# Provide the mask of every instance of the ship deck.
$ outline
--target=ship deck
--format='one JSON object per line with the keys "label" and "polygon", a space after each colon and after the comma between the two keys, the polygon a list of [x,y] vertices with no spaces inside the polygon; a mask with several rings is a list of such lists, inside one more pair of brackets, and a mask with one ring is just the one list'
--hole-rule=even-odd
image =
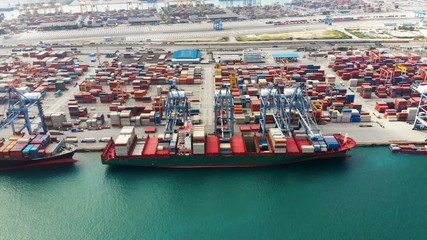
{"label": "ship deck", "polygon": [[[314,157],[331,154],[333,153],[342,152],[349,150],[355,147],[356,143],[353,139],[348,137],[345,140],[345,137],[341,135],[336,134],[335,137],[341,146],[337,149],[333,150],[328,150],[323,152],[305,153],[302,152],[301,147],[309,142],[308,140],[297,140],[293,138],[288,139],[287,153],[275,153],[271,151],[267,152],[260,152],[259,150],[255,152],[247,152],[243,154],[219,154],[221,153],[213,154],[194,154],[184,155],[184,157],[201,156],[222,156],[226,157],[241,156],[275,156],[279,155],[286,156],[312,155]],[[170,157],[177,156],[176,154],[157,154],[151,154],[151,149],[149,154],[145,154],[148,152],[144,149],[141,154],[137,155],[131,155],[117,156],[115,150],[114,145],[114,141],[111,139],[108,143],[102,154],[102,161],[107,164],[109,160],[117,158],[129,158],[131,159],[136,158],[140,159],[141,158],[166,158]],[[150,140],[148,137],[147,141],[156,141],[158,140]]]}

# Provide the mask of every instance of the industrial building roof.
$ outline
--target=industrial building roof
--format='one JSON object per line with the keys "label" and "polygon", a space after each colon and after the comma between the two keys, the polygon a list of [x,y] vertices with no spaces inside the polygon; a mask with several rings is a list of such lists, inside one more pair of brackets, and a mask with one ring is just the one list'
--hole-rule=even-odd
{"label": "industrial building roof", "polygon": [[272,54],[272,57],[275,58],[299,58],[299,54],[293,53],[282,53],[280,54]]}
{"label": "industrial building roof", "polygon": [[185,50],[178,50],[174,52],[172,58],[175,59],[179,60],[186,59],[199,59],[201,58],[201,54],[200,50],[192,49],[189,49]]}
{"label": "industrial building roof", "polygon": [[337,11],[340,13],[350,13],[351,11],[352,10],[342,9]]}
{"label": "industrial building roof", "polygon": [[41,28],[56,27],[63,27],[74,26],[78,26],[78,23],[75,21],[68,21],[66,22],[52,22],[42,23],[38,26]]}
{"label": "industrial building roof", "polygon": [[207,14],[206,17],[211,20],[216,20],[220,19],[224,20],[229,19],[237,19],[241,17],[237,14],[228,9],[226,9],[225,8],[224,13],[216,14]]}
{"label": "industrial building roof", "polygon": [[229,19],[238,19],[240,16],[234,13],[226,13],[224,14],[210,14],[206,16],[208,19],[213,20],[224,19],[222,20]]}
{"label": "industrial building roof", "polygon": [[161,18],[156,16],[151,16],[153,17],[132,17],[128,19],[129,24],[130,23],[134,23],[149,22],[160,22],[162,19]]}

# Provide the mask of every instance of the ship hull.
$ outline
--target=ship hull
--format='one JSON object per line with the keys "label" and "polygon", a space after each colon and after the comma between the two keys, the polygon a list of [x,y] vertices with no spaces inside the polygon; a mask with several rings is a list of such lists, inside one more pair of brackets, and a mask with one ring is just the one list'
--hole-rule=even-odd
{"label": "ship hull", "polygon": [[114,166],[132,166],[156,168],[214,168],[247,167],[258,167],[282,165],[306,161],[317,160],[325,160],[333,158],[343,158],[347,156],[347,150],[339,151],[326,153],[302,154],[289,155],[281,154],[271,154],[243,155],[221,156],[207,156],[203,155],[181,156],[159,157],[119,157],[112,158],[103,161],[103,164]]}
{"label": "ship hull", "polygon": [[49,157],[33,159],[26,159],[18,160],[20,159],[7,160],[1,159],[0,162],[0,170],[3,169],[8,169],[12,167],[28,166],[33,165],[53,164],[58,163],[73,163],[76,161],[72,158],[75,152],[75,150],[69,152]]}
{"label": "ship hull", "polygon": [[411,150],[392,150],[393,153],[409,154],[422,155],[427,155],[427,151],[423,151]]}

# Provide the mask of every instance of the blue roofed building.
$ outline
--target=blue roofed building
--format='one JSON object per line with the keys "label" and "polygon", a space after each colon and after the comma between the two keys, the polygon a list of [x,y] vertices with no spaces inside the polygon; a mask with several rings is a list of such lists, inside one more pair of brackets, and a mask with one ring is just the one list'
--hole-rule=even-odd
{"label": "blue roofed building", "polygon": [[279,62],[283,59],[285,59],[289,61],[290,62],[296,62],[299,57],[300,57],[299,54],[293,53],[281,53],[277,54],[272,54],[273,59],[277,62]]}
{"label": "blue roofed building", "polygon": [[196,49],[188,49],[184,50],[179,50],[174,52],[172,56],[172,62],[179,63],[199,63],[201,60],[201,51]]}
{"label": "blue roofed building", "polygon": [[351,12],[351,10],[343,9],[339,9],[341,10],[337,10],[337,12],[343,14],[347,14]]}

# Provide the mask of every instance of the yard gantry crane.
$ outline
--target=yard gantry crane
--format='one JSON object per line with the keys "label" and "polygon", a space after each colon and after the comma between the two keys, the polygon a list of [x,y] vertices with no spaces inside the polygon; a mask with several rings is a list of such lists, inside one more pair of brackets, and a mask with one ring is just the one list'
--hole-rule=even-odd
{"label": "yard gantry crane", "polygon": [[277,84],[269,84],[268,88],[261,90],[261,94],[260,123],[260,128],[263,134],[266,134],[268,130],[267,127],[267,115],[269,112],[273,116],[276,127],[280,129],[285,136],[290,136],[290,124],[289,126],[290,118],[288,110],[287,112],[288,107],[283,94],[280,93],[280,90]]}
{"label": "yard gantry crane", "polygon": [[220,89],[216,91],[214,101],[214,125],[215,133],[220,133],[222,138],[227,138],[231,137],[234,133],[234,103],[232,95],[230,91],[229,87],[223,85]]}
{"label": "yard gantry crane", "polygon": [[181,90],[178,90],[176,86],[171,86],[168,95],[165,107],[166,120],[166,124],[165,135],[174,133],[177,123],[183,123],[187,122],[189,115],[189,109],[188,100],[186,96],[185,91]]}
{"label": "yard gantry crane", "polygon": [[427,67],[419,67],[418,74],[419,75],[421,76],[422,80],[422,82],[427,82]]}
{"label": "yard gantry crane", "polygon": [[[40,119],[40,123],[43,130],[43,134],[47,132],[47,126],[45,122],[40,96],[30,98],[25,96],[14,88],[10,88],[8,91],[8,103],[7,116],[0,121],[0,130],[4,129],[6,126],[11,125],[14,134],[19,134],[25,127],[29,134],[33,134],[33,130],[31,124],[29,113],[29,109],[35,105],[38,110],[38,115]],[[17,132],[15,126],[15,122],[20,116],[24,116],[24,125]]]}

